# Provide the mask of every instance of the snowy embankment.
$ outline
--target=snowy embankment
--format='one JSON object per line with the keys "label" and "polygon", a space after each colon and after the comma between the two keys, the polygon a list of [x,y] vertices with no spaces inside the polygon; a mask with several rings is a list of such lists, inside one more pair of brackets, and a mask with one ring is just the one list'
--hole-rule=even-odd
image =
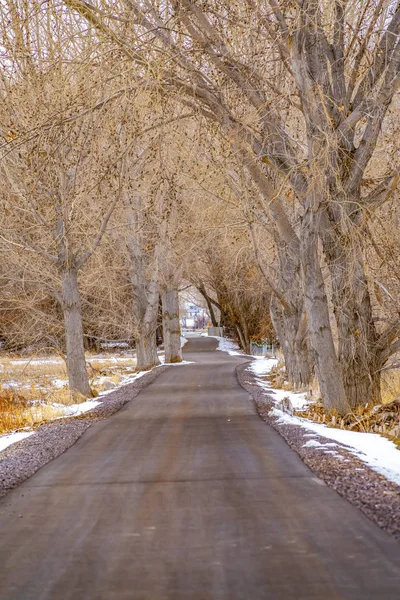
{"label": "snowy embankment", "polygon": [[[394,483],[400,486],[400,452],[394,443],[378,434],[357,432],[331,427],[289,414],[293,410],[299,410],[308,403],[305,393],[297,393],[271,388],[268,383],[259,377],[267,375],[277,361],[272,359],[261,359],[253,362],[248,368],[256,377],[257,384],[261,387],[273,398],[275,405],[269,415],[279,418],[279,422],[300,427],[307,430],[309,439],[304,446],[311,446],[318,447],[321,451],[341,457],[334,449],[344,448],[365,464]],[[315,438],[320,436],[333,442],[322,444]]]}

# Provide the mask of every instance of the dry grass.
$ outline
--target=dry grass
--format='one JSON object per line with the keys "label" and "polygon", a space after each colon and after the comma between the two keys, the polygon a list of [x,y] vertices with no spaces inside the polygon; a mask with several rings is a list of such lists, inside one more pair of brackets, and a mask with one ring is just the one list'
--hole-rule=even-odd
{"label": "dry grass", "polygon": [[[308,400],[313,400],[305,409],[294,411],[294,415],[333,427],[347,429],[353,431],[379,433],[387,437],[400,446],[400,370],[393,370],[384,373],[382,380],[382,404],[373,406],[363,405],[345,415],[339,415],[336,410],[326,411],[320,399],[320,392],[318,383],[315,379],[309,389],[296,391],[307,391]],[[278,364],[272,369],[265,378],[275,388],[289,390],[290,386],[285,383],[285,373],[283,360],[279,360]]]}
{"label": "dry grass", "polygon": [[32,404],[21,395],[16,395],[8,390],[7,393],[0,391],[0,434],[6,433],[21,429],[32,428],[44,422],[58,418],[64,414],[61,408],[48,405],[42,403]]}
{"label": "dry grass", "polygon": [[[65,414],[61,405],[68,406],[76,403],[76,399],[69,392],[65,362],[59,356],[40,356],[24,357],[4,355],[0,357],[0,434],[8,433],[16,430],[34,427],[44,422],[53,420]],[[135,372],[135,358],[131,355],[122,356],[114,353],[105,353],[100,355],[87,355],[88,371],[94,395],[103,390],[109,389],[106,382],[110,382],[116,386],[120,383],[122,376]]]}
{"label": "dry grass", "polygon": [[334,410],[326,412],[321,402],[311,403],[306,409],[298,411],[293,411],[295,415],[301,417],[330,426],[353,431],[369,433],[379,433],[387,437],[396,443],[400,448],[400,403],[397,399],[389,403],[374,406],[364,405],[359,407],[343,416],[340,415]]}
{"label": "dry grass", "polygon": [[57,378],[64,379],[67,377],[66,364],[60,359],[43,359],[43,362],[37,363],[34,358],[31,361],[23,359],[15,359],[8,357],[0,357],[0,379],[4,381],[13,381],[18,382],[18,385],[23,385],[43,377],[48,378]]}

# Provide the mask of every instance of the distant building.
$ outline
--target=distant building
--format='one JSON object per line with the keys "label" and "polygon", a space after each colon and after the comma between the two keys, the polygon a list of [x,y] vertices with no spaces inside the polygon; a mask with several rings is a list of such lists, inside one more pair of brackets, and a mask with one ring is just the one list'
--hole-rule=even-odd
{"label": "distant building", "polygon": [[185,303],[181,308],[181,326],[186,329],[202,329],[206,327],[209,321],[209,317],[208,313],[205,309],[190,303]]}

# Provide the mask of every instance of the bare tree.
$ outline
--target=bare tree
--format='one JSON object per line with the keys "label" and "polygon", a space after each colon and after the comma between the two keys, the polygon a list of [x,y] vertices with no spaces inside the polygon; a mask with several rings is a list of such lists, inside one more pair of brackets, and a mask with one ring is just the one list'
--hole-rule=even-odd
{"label": "bare tree", "polygon": [[[89,260],[101,242],[119,198],[118,189],[114,185],[118,164],[105,149],[106,137],[110,138],[112,131],[107,125],[107,105],[96,111],[87,112],[81,93],[101,81],[103,75],[97,69],[89,79],[85,68],[78,69],[64,63],[60,40],[49,39],[42,30],[38,33],[33,23],[14,12],[11,7],[10,12],[15,33],[19,26],[25,35],[17,35],[8,40],[8,53],[5,58],[2,85],[3,99],[7,114],[2,124],[2,140],[0,170],[3,183],[1,195],[3,214],[1,225],[1,240],[9,252],[15,252],[25,264],[40,259],[44,271],[38,274],[36,284],[47,289],[59,303],[63,312],[67,355],[67,368],[71,392],[91,396],[86,366],[84,351],[81,300],[78,282],[79,272]],[[44,64],[43,58],[46,54],[46,42],[50,47],[51,58],[50,65]],[[95,101],[101,105],[105,90],[101,90]],[[38,117],[44,120],[38,127]],[[21,54],[25,58],[20,65]],[[106,177],[111,173],[115,179]]]}
{"label": "bare tree", "polygon": [[[199,5],[189,0],[167,2],[162,10],[155,2],[140,3],[133,1],[110,4],[104,1],[92,7],[76,0],[67,3],[88,20],[102,38],[118,46],[124,59],[135,62],[149,86],[156,86],[186,105],[197,108],[204,117],[218,124],[258,186],[281,239],[293,256],[300,254],[308,329],[317,360],[317,370],[325,405],[342,410],[379,397],[379,366],[400,333],[398,320],[378,332],[373,319],[363,257],[363,238],[360,227],[364,215],[389,198],[397,182],[397,170],[380,175],[369,192],[363,179],[375,151],[382,125],[399,83],[399,44],[400,6],[394,1],[346,3],[339,0],[321,4],[311,0],[295,4],[271,0],[267,3],[252,0]],[[329,315],[329,305],[321,269],[320,238],[330,270],[338,334],[338,347],[336,351]],[[288,217],[284,192],[289,186],[302,209],[301,224],[295,229]],[[117,30],[116,13],[132,23],[129,32]],[[278,187],[272,185],[267,168],[278,174],[281,182]],[[150,64],[157,78],[146,76],[144,66]]]}

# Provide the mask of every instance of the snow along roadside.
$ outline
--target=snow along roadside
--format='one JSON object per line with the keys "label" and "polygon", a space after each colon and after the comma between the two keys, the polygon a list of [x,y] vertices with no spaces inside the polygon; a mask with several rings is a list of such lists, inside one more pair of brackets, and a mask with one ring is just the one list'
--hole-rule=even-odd
{"label": "snow along roadside", "polygon": [[228,352],[228,354],[232,356],[239,355],[244,355],[243,351],[241,351],[238,345],[232,340],[227,338],[216,336],[208,336],[214,338],[218,340],[219,344],[217,350],[220,351]]}
{"label": "snow along roadside", "polygon": [[[284,396],[290,396],[292,405],[299,407],[306,399],[300,395],[271,389],[267,382],[260,379],[265,366],[272,367],[273,363],[254,362],[240,365],[236,369],[239,382],[252,398],[259,414],[267,424],[271,425],[300,456],[303,461],[313,472],[330,487],[358,508],[381,528],[400,540],[400,487],[372,468],[361,454],[362,450],[343,441],[339,441],[332,437],[345,431],[323,426],[285,413],[281,408],[287,406],[287,402],[279,403]],[[397,471],[396,465],[388,464],[387,469]],[[376,434],[365,434],[375,436],[390,444],[389,441]],[[360,435],[356,432],[349,432],[355,435]]]}
{"label": "snow along roadside", "polygon": [[[311,439],[307,442],[310,446],[310,441],[319,436],[335,441],[335,444],[330,444],[330,453],[334,452],[331,448],[343,446],[371,468],[385,477],[390,481],[400,486],[400,451],[393,442],[376,433],[369,433],[355,432],[344,429],[334,428],[292,415],[283,410],[280,402],[284,397],[289,399],[289,413],[293,409],[300,409],[307,404],[306,394],[292,392],[284,390],[271,388],[266,381],[257,378],[257,384],[275,399],[275,405],[270,414],[276,417],[283,423],[295,425],[304,428],[307,432],[307,436]],[[265,359],[251,364],[248,369],[257,375],[267,375],[276,362],[270,359]]]}
{"label": "snow along roadside", "polygon": [[9,446],[23,439],[32,435],[34,431],[20,431],[9,434],[0,435],[0,452],[4,450]]}

